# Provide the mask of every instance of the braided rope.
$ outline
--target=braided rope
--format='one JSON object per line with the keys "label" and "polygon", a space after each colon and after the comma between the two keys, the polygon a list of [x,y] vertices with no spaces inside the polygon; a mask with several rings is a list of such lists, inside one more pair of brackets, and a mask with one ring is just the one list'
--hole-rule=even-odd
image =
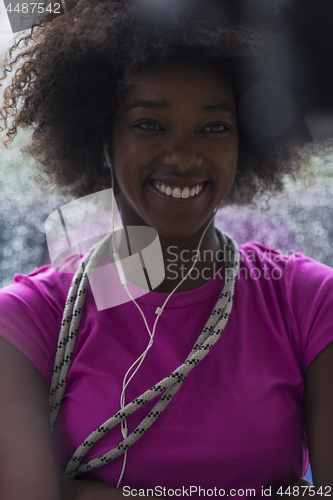
{"label": "braided rope", "polygon": [[[122,454],[144,434],[169,403],[190,371],[205,357],[220,337],[226,325],[232,308],[235,282],[239,266],[239,255],[236,243],[230,236],[224,233],[227,243],[225,257],[225,268],[226,280],[220,296],[213,311],[197,341],[184,363],[156,385],[131,402],[96,429],[90,435],[75,452],[66,469],[65,473],[61,472],[63,476],[72,477],[100,467],[110,462]],[[94,263],[99,257],[104,249],[110,235],[108,235],[102,241],[97,244],[87,253],[73,279],[69,292],[63,317],[50,389],[50,424],[52,432],[60,407],[62,398],[65,391],[68,373],[72,362],[74,349],[77,337],[79,320],[87,287],[88,273]],[[129,435],[118,445],[108,452],[86,462],[81,463],[84,457],[91,447],[108,432],[137,409],[165,391],[163,395],[154,407],[134,431]],[[233,276],[228,276],[230,269]],[[218,232],[221,241],[223,236]]]}
{"label": "braided rope", "polygon": [[74,276],[69,290],[63,315],[52,375],[49,391],[49,399],[50,427],[52,432],[59,412],[61,403],[66,387],[68,373],[71,365],[78,332],[78,327],[85,297],[88,285],[88,273],[104,250],[109,239],[109,234],[92,247],[82,260],[80,266]]}

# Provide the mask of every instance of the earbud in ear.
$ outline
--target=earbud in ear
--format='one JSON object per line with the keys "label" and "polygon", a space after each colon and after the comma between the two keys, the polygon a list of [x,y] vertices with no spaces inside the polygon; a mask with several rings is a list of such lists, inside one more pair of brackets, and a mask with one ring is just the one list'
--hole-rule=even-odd
{"label": "earbud in ear", "polygon": [[[109,147],[107,143],[105,141],[103,144],[104,157],[105,156],[107,167],[104,168],[110,168],[111,171],[112,167],[112,161],[109,152]],[[105,167],[105,162],[104,165]]]}

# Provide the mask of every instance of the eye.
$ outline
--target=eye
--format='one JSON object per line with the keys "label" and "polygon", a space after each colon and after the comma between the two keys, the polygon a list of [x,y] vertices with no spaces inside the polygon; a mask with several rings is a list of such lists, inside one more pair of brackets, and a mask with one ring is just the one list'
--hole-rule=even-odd
{"label": "eye", "polygon": [[204,129],[201,130],[202,132],[219,133],[227,131],[231,129],[231,128],[228,124],[220,123],[215,123],[207,125]]}
{"label": "eye", "polygon": [[133,127],[138,128],[142,130],[155,132],[156,131],[166,130],[162,127],[162,126],[155,122],[149,121],[143,121],[145,122],[140,122],[133,125]]}

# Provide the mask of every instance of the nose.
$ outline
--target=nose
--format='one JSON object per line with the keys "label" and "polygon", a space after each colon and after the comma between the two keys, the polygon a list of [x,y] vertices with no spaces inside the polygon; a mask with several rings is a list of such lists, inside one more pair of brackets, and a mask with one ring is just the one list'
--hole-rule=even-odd
{"label": "nose", "polygon": [[183,137],[170,144],[164,155],[164,161],[165,165],[170,165],[176,166],[181,170],[187,170],[193,167],[200,167],[202,163],[202,158],[200,154],[196,149],[194,145],[190,141]]}

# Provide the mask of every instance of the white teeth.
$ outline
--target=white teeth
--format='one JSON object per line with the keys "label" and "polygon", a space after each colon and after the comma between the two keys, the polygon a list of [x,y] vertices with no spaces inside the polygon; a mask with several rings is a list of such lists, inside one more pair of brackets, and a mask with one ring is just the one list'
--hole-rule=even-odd
{"label": "white teeth", "polygon": [[189,188],[185,187],[182,192],[181,196],[183,199],[188,198],[189,198],[190,193]]}
{"label": "white teeth", "polygon": [[172,192],[172,196],[176,198],[180,198],[181,196],[181,189],[179,187],[175,187]]}
{"label": "white teeth", "polygon": [[173,187],[167,186],[159,181],[155,181],[154,186],[163,193],[164,193],[169,196],[171,195],[175,198],[179,198],[186,199],[190,197],[192,197],[199,194],[199,193],[202,189],[204,185],[204,183],[199,184],[196,186],[190,189],[189,187],[182,188],[177,186],[178,187]]}

